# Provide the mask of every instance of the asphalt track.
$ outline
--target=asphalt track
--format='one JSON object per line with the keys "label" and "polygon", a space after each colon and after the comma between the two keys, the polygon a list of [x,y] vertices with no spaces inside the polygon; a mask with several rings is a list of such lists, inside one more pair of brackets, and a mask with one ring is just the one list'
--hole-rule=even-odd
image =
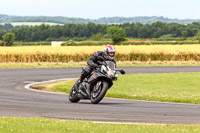
{"label": "asphalt track", "polygon": [[[29,90],[25,89],[24,86],[31,83],[50,80],[56,79],[67,78],[75,78],[79,77],[81,69],[79,68],[55,68],[53,69],[0,69],[0,117],[38,117],[51,118],[71,120],[85,120],[92,121],[115,122],[138,123],[146,123],[169,124],[200,124],[200,105],[184,104],[169,103],[127,100],[104,98],[100,104],[94,105],[90,103],[90,101],[86,100],[75,104],[68,101],[68,94],[61,94],[47,93]],[[186,72],[200,72],[200,67],[127,67],[123,69],[125,69],[127,73],[163,73]]]}

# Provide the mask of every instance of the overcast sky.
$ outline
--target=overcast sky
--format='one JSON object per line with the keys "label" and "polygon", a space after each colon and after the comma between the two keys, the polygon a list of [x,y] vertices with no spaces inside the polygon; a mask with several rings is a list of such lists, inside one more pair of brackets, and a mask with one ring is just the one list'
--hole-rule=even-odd
{"label": "overcast sky", "polygon": [[113,17],[117,16],[124,17],[147,16],[162,16],[170,18],[189,19],[200,19],[200,0],[0,0],[0,14],[14,15],[21,16],[58,16],[73,17],[88,18],[95,19],[103,17]]}

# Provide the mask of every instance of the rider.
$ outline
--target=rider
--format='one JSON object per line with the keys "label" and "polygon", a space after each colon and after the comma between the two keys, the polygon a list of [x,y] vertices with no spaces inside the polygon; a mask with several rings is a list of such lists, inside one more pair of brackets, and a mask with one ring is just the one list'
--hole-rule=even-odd
{"label": "rider", "polygon": [[88,65],[82,70],[80,78],[77,80],[75,85],[76,85],[78,89],[79,84],[80,85],[84,78],[88,76],[94,69],[99,67],[99,64],[96,62],[99,61],[98,58],[100,55],[105,61],[108,60],[113,61],[115,64],[116,66],[116,61],[114,59],[116,50],[115,49],[112,45],[107,44],[104,49],[104,52],[100,51],[96,51],[90,58],[87,62]]}

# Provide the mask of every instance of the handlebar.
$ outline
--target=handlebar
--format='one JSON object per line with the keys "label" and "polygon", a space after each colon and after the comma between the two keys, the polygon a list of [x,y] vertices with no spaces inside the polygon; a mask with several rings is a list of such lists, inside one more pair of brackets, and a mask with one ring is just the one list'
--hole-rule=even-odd
{"label": "handlebar", "polygon": [[[98,61],[96,62],[100,65],[104,65],[107,66],[108,65],[105,61]],[[121,74],[125,74],[125,71],[123,69],[117,70],[115,71],[119,71]],[[108,69],[107,67],[105,68]]]}

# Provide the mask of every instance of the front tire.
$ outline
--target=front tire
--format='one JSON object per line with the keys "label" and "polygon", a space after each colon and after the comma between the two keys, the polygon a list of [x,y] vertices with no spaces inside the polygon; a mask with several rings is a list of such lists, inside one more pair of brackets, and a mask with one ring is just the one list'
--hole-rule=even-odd
{"label": "front tire", "polygon": [[71,90],[69,96],[69,101],[73,103],[76,103],[80,101],[80,99],[78,97],[78,93],[75,88],[75,85],[74,85]]}
{"label": "front tire", "polygon": [[97,84],[95,84],[91,93],[91,103],[96,104],[97,104],[102,100],[106,93],[108,89],[108,83],[105,81],[98,81]]}

